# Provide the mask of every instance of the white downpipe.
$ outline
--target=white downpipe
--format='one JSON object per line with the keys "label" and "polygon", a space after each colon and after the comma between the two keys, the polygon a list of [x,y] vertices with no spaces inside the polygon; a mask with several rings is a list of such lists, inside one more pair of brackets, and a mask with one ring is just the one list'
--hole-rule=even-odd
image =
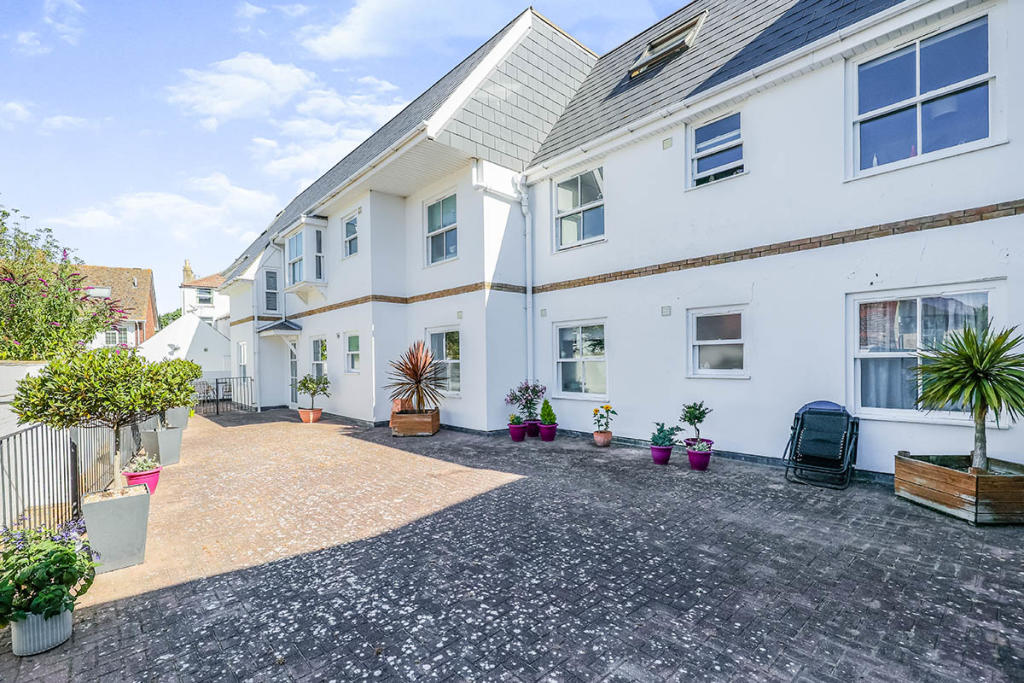
{"label": "white downpipe", "polygon": [[527,381],[535,380],[534,365],[534,339],[533,290],[534,286],[532,257],[533,253],[533,218],[529,206],[529,196],[525,175],[520,175],[517,184],[517,191],[524,220],[525,236],[525,261],[526,315],[526,361]]}
{"label": "white downpipe", "polygon": [[252,346],[253,368],[253,391],[255,395],[255,403],[257,412],[261,412],[260,382],[259,353],[259,335],[258,331],[259,313],[258,299],[259,285],[259,275],[260,271],[258,270],[252,286],[252,304],[253,315],[251,340]]}

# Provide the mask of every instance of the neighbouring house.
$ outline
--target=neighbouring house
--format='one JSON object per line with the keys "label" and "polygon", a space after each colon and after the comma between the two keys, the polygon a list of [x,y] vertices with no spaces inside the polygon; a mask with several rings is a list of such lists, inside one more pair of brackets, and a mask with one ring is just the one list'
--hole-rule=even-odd
{"label": "neighbouring house", "polygon": [[[561,427],[588,433],[593,408],[609,401],[617,408],[616,435],[646,439],[655,420],[673,422],[684,402],[703,400],[715,409],[702,431],[725,452],[780,458],[796,408],[818,398],[843,404],[862,420],[859,468],[891,473],[896,450],[946,454],[971,444],[971,419],[957,410],[926,412],[916,410],[915,352],[965,324],[1024,323],[1024,190],[1018,170],[1024,122],[1024,45],[1013,42],[1011,28],[1024,25],[1024,3],[1007,0],[967,3],[956,0],[696,0],[599,58],[533,10],[525,11],[289,203],[226,272],[221,291],[229,296],[232,373],[254,376],[260,406],[296,405],[295,379],[308,372],[330,376],[333,396],[322,403],[327,412],[381,424],[389,417],[388,364],[414,339],[425,339],[447,367],[446,424],[486,432],[505,427],[505,391],[526,376],[546,384]],[[990,456],[1024,461],[1024,427],[1001,422],[989,440]]]}
{"label": "neighbouring house", "polygon": [[229,377],[231,368],[230,339],[194,313],[185,313],[158,332],[139,346],[139,351],[146,359],[154,362],[172,359],[185,359],[197,363],[202,368],[204,379]]}
{"label": "neighbouring house", "polygon": [[181,304],[182,315],[192,313],[199,317],[202,321],[213,327],[226,336],[228,334],[230,303],[228,296],[218,291],[218,288],[224,284],[225,278],[219,273],[200,278],[195,277],[190,262],[186,259],[183,269],[182,282],[180,286],[182,299]]}
{"label": "neighbouring house", "polygon": [[82,285],[90,296],[105,298],[110,297],[120,302],[125,312],[125,318],[118,327],[98,334],[89,346],[93,348],[122,345],[137,347],[156,333],[158,324],[155,288],[152,269],[81,265],[80,272],[86,277]]}

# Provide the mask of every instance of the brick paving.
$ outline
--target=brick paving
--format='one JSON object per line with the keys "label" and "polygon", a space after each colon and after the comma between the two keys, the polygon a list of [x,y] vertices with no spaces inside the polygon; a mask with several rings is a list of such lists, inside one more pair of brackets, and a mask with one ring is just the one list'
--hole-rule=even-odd
{"label": "brick paving", "polygon": [[[0,631],[0,680],[372,680],[841,681],[1023,681],[1024,672],[1024,532],[1019,527],[975,528],[897,499],[887,487],[859,483],[845,493],[786,484],[778,469],[718,459],[703,473],[689,471],[683,458],[657,468],[642,448],[595,449],[585,439],[561,437],[551,445],[444,431],[430,439],[391,439],[386,430],[344,427],[335,421],[302,433],[287,412],[269,412],[250,425],[235,417],[217,425],[199,423],[209,438],[228,439],[234,449],[258,449],[257,465],[268,479],[313,447],[328,464],[305,479],[312,492],[347,474],[331,461],[333,451],[363,463],[356,476],[411,482],[403,500],[368,495],[355,500],[312,494],[304,506],[283,488],[288,509],[272,496],[253,501],[246,521],[270,525],[282,514],[291,528],[259,545],[258,560],[227,571],[214,559],[191,570],[218,572],[151,589],[140,576],[135,595],[116,596],[108,584],[77,614],[73,640],[51,652],[18,661],[9,654],[9,633]],[[196,496],[214,524],[236,533],[235,506],[217,500],[214,480],[181,480],[183,506]],[[364,520],[327,540],[290,541],[281,558],[266,550],[282,539],[325,533],[322,516],[344,525],[346,515]],[[434,466],[473,483],[477,496],[443,476],[424,482]],[[190,426],[182,468],[205,457],[192,433]],[[222,457],[220,480],[236,475],[243,458]],[[379,527],[365,523],[367,505],[378,515],[395,510]],[[354,490],[374,490],[373,481],[348,482]],[[244,537],[229,545],[243,547],[254,540]],[[440,498],[431,493],[436,486],[448,486]]]}

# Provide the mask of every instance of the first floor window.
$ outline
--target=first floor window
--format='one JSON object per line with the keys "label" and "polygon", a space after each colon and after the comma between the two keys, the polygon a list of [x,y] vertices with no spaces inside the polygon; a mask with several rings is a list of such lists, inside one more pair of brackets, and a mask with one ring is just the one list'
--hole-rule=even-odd
{"label": "first floor window", "polygon": [[269,312],[277,312],[279,307],[278,304],[279,291],[278,274],[277,270],[265,270],[264,276],[265,310]]}
{"label": "first floor window", "polygon": [[358,216],[353,216],[344,222],[344,257],[355,255],[358,251],[358,237],[357,233],[358,227]]}
{"label": "first floor window", "polygon": [[300,231],[287,239],[288,270],[288,284],[293,285],[303,280],[303,233]]}
{"label": "first floor window", "polygon": [[741,116],[736,113],[695,128],[691,171],[694,187],[735,175],[744,172],[743,147],[741,132]]}
{"label": "first floor window", "polygon": [[324,377],[327,373],[327,341],[324,339],[314,339],[312,342],[312,355],[311,371],[315,378]]}
{"label": "first floor window", "polygon": [[359,335],[351,334],[346,336],[346,359],[345,364],[346,372],[353,373],[358,373],[360,369],[360,339]]}
{"label": "first floor window", "polygon": [[314,232],[314,244],[315,248],[314,255],[314,264],[315,278],[318,282],[324,279],[324,236],[322,230],[316,229]]}
{"label": "first floor window", "polygon": [[213,294],[211,288],[197,288],[197,303],[199,304],[208,305],[213,303]]}
{"label": "first floor window", "polygon": [[247,371],[247,342],[238,342],[238,368],[239,376],[244,378],[248,376]]}
{"label": "first floor window", "polygon": [[693,374],[698,375],[721,376],[742,375],[744,371],[743,315],[741,311],[713,311],[703,312],[693,311],[690,316],[690,329],[689,334],[691,350],[690,359]]}
{"label": "first floor window", "polygon": [[564,248],[602,238],[605,232],[603,188],[604,187],[603,168],[596,168],[558,183],[556,191],[556,231],[558,248]]}
{"label": "first floor window", "polygon": [[[857,384],[859,406],[863,408],[915,410],[919,393],[919,383],[915,370],[919,361],[917,351],[937,346],[952,332],[968,327],[979,329],[989,321],[988,292],[967,292],[963,293],[896,297],[884,300],[862,301],[857,306],[858,325],[855,349],[855,380]],[[959,410],[958,406],[949,406],[949,410]]]}
{"label": "first floor window", "polygon": [[557,376],[559,389],[565,393],[603,395],[607,393],[607,381],[605,337],[605,326],[600,323],[588,323],[563,326],[557,327]]}
{"label": "first floor window", "polygon": [[457,218],[456,195],[452,194],[427,206],[427,241],[428,263],[433,264],[453,259],[457,256]]}
{"label": "first floor window", "polygon": [[444,367],[444,390],[451,392],[459,392],[461,388],[460,341],[459,330],[448,330],[430,333],[429,338],[431,352],[435,360],[440,362]]}

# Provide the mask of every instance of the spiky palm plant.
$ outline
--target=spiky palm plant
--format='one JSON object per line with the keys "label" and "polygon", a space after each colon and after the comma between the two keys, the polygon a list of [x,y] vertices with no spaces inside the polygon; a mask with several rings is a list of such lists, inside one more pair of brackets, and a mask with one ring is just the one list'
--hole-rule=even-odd
{"label": "spiky palm plant", "polygon": [[427,405],[438,406],[443,398],[441,391],[445,387],[446,369],[444,363],[435,360],[430,350],[423,341],[416,341],[410,347],[398,360],[389,362],[393,370],[388,374],[392,382],[384,387],[391,390],[391,400],[407,399],[413,402],[417,411],[422,412]]}
{"label": "spiky palm plant", "polygon": [[971,467],[983,470],[988,470],[986,420],[991,410],[997,419],[1004,414],[1012,421],[1016,421],[1024,412],[1024,354],[1016,351],[1024,342],[1024,336],[1016,334],[1016,326],[995,332],[987,324],[980,331],[969,327],[952,333],[938,345],[919,353],[922,362],[916,367],[921,380],[921,392],[917,403],[928,410],[943,409],[950,405],[962,405],[972,413],[975,426],[975,444]]}

